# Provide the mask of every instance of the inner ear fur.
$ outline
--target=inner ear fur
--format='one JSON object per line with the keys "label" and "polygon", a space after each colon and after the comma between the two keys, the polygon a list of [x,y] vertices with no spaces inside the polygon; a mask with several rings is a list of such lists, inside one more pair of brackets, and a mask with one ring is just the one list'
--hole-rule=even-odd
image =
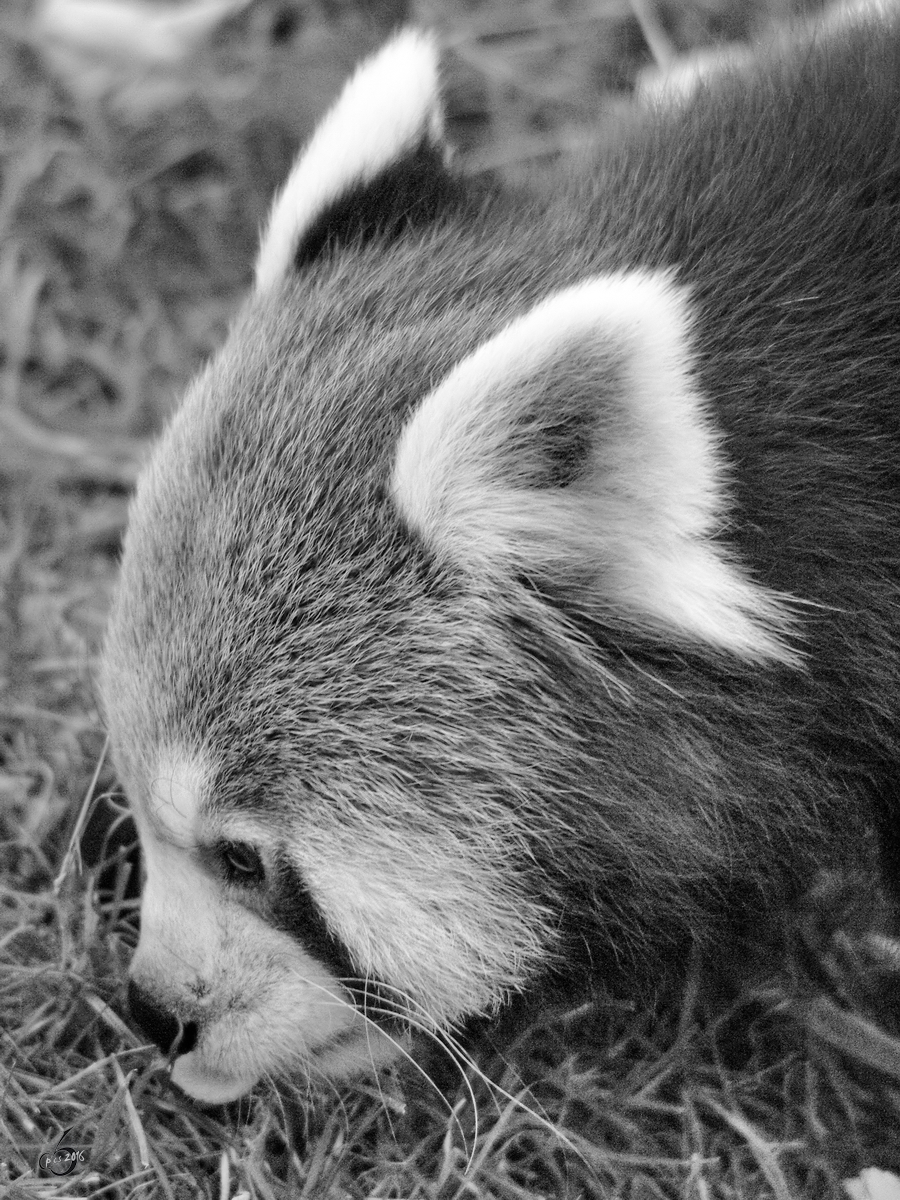
{"label": "inner ear fur", "polygon": [[802,658],[789,642],[794,630],[789,601],[756,583],[715,535],[721,530],[728,510],[722,450],[691,368],[689,296],[667,272],[636,271],[595,277],[557,293],[517,319],[463,360],[419,406],[399,438],[391,492],[400,513],[438,555],[502,585],[524,576],[562,596],[587,615],[757,661],[776,660],[796,667]]}

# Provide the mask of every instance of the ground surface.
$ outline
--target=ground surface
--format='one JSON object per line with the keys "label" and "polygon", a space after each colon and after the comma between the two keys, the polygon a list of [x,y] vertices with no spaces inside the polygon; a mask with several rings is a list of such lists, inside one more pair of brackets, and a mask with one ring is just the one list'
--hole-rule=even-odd
{"label": "ground surface", "polygon": [[[167,1087],[159,1060],[125,1024],[122,981],[136,934],[131,835],[103,757],[104,733],[91,686],[129,490],[146,446],[196,365],[216,346],[249,278],[255,230],[294,150],[355,59],[404,13],[404,3],[326,5],[255,1],[216,31],[186,63],[152,37],[138,56],[121,46],[88,47],[85,21],[55,44],[35,31],[33,3],[2,0],[0,30],[0,1196],[21,1197],[503,1197],[837,1198],[844,1179],[872,1166],[900,1171],[900,1053],[892,983],[859,938],[870,918],[866,881],[826,880],[793,937],[784,964],[730,1015],[709,1021],[690,989],[651,1013],[605,1007],[567,1014],[525,1034],[501,1057],[483,1044],[463,1073],[434,1067],[444,1094],[427,1087],[412,1068],[310,1103],[305,1096],[255,1097],[228,1109],[202,1112]],[[440,29],[448,46],[453,131],[472,163],[517,172],[547,162],[598,121],[612,121],[654,42],[660,54],[750,36],[784,13],[784,5],[711,0],[652,6],[617,0],[526,0],[522,3],[435,1],[410,7]],[[83,798],[110,794],[87,833],[82,861],[63,860]],[[39,1157],[61,1143],[78,1161],[64,1178],[39,1168]],[[641,27],[634,13],[645,8],[662,18]]]}

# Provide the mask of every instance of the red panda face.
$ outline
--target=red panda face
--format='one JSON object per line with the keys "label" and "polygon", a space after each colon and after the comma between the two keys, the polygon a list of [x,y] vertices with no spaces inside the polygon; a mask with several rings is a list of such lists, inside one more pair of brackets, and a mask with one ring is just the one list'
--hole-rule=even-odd
{"label": "red panda face", "polygon": [[[230,1101],[267,1077],[339,1078],[386,1063],[416,1030],[440,1038],[474,1015],[492,1015],[519,992],[652,985],[697,942],[714,952],[734,913],[762,910],[801,884],[811,864],[852,851],[873,810],[865,785],[891,769],[891,735],[872,696],[896,686],[896,664],[873,649],[896,598],[874,565],[895,546],[878,504],[845,503],[864,459],[873,497],[893,489],[893,452],[873,467],[872,446],[885,445],[900,352],[883,332],[900,252],[882,248],[894,212],[883,163],[894,147],[900,37],[874,16],[829,45],[715,80],[689,104],[655,110],[552,198],[509,196],[452,172],[443,142],[435,50],[427,37],[403,32],[360,69],[291,171],[262,238],[254,293],[219,355],[192,385],[143,474],[133,504],[100,678],[115,757],[140,833],[146,877],[130,993],[136,1018],[174,1058],[173,1081],[201,1101]],[[834,273],[852,288],[852,321],[830,296]],[[826,134],[858,127],[836,167]],[[785,154],[787,99],[804,153]],[[871,614],[851,629],[839,622],[847,611]],[[851,377],[866,404],[845,402]]]}

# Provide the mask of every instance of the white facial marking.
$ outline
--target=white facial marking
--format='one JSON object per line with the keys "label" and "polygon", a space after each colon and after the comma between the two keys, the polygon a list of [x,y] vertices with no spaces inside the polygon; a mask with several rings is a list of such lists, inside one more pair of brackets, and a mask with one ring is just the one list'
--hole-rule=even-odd
{"label": "white facial marking", "polygon": [[330,1075],[385,1062],[398,1051],[395,1041],[365,1021],[338,980],[288,933],[274,928],[244,904],[198,859],[197,846],[229,835],[265,846],[263,837],[251,838],[252,823],[242,815],[231,824],[217,812],[207,791],[211,773],[201,756],[175,749],[163,754],[145,806],[134,804],[146,872],[141,908],[141,937],[130,969],[134,979],[161,1007],[184,1022],[196,1022],[200,1030],[196,1048],[175,1060],[171,1078],[193,1097],[208,1103],[223,1103],[244,1093],[265,1075],[325,1071]]}
{"label": "white facial marking", "polygon": [[195,845],[199,834],[198,816],[201,803],[206,793],[209,771],[200,757],[188,755],[176,749],[162,753],[156,771],[151,781],[149,803],[147,816],[162,837],[176,845],[187,847]]}
{"label": "white facial marking", "polygon": [[[322,811],[288,845],[289,852],[331,926],[351,952],[363,976],[372,976],[388,985],[398,1010],[431,1029],[454,1024],[465,1014],[494,1012],[510,994],[519,991],[554,948],[554,930],[551,914],[525,897],[508,867],[508,846],[486,812],[481,845],[457,842],[452,833],[435,825],[425,830],[410,822],[401,835],[376,816],[358,818],[351,824]],[[403,800],[398,796],[395,811],[402,811]]]}
{"label": "white facial marking", "polygon": [[275,286],[289,270],[303,234],[330,204],[354,186],[367,183],[426,138],[437,145],[443,131],[438,81],[438,55],[433,39],[421,32],[407,28],[359,67],[299,158],[275,200],[262,240],[256,266],[256,292],[263,293]]}

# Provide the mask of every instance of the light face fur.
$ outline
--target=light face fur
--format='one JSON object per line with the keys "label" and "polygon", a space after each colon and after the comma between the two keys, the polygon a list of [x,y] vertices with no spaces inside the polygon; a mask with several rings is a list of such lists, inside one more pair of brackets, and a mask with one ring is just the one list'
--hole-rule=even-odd
{"label": "light face fur", "polygon": [[697,85],[689,100],[639,111],[617,141],[562,171],[555,194],[512,192],[453,173],[444,147],[435,48],[424,35],[404,32],[357,72],[278,195],[258,258],[255,290],[220,353],[193,384],[155,451],[134,498],[100,679],[117,766],[135,814],[147,873],[131,989],[137,1017],[174,1057],[173,1080],[202,1101],[232,1100],[265,1076],[341,1077],[388,1061],[411,1028],[437,1032],[500,1009],[514,995],[651,987],[698,943],[712,957],[808,881],[817,864],[864,861],[880,835],[889,870],[897,861],[900,380],[900,38],[894,18],[876,13]]}

